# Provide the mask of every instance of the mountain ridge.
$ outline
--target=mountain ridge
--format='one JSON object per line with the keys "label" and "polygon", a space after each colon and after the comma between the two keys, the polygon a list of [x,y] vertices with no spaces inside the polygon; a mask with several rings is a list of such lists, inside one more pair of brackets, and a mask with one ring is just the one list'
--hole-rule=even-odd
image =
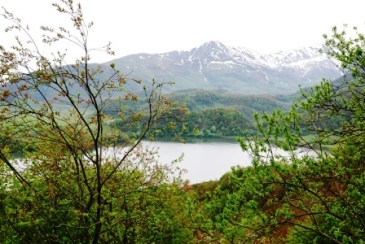
{"label": "mountain ridge", "polygon": [[123,73],[128,74],[138,79],[147,80],[157,79],[163,81],[175,81],[176,85],[168,91],[184,89],[223,89],[228,91],[237,92],[245,94],[266,93],[275,94],[296,92],[300,86],[304,87],[316,85],[324,78],[335,79],[342,76],[342,72],[337,66],[336,62],[330,59],[324,54],[319,52],[320,46],[305,47],[300,49],[263,54],[248,49],[243,47],[233,47],[227,46],[218,41],[210,41],[200,46],[187,51],[173,51],[165,53],[150,54],[146,53],[133,54],[113,60],[107,63],[114,63]]}
{"label": "mountain ridge", "polygon": [[[333,80],[343,76],[335,62],[327,58],[325,54],[321,54],[316,51],[321,47],[307,47],[292,51],[280,52],[268,54],[260,54],[245,48],[230,47],[216,41],[212,41],[187,51],[174,51],[158,54],[150,54],[142,53],[130,55],[100,64],[90,64],[88,68],[95,69],[100,68],[104,70],[94,79],[102,81],[110,79],[111,75],[110,64],[114,63],[115,68],[119,70],[121,74],[125,74],[127,78],[133,78],[142,80],[143,84],[148,86],[154,78],[157,82],[165,82],[172,81],[176,83],[172,86],[163,86],[162,92],[166,94],[177,91],[194,89],[215,91],[219,90],[235,94],[250,95],[255,94],[266,95],[291,94],[299,91],[299,85],[303,88],[317,85],[324,77]],[[142,87],[134,82],[126,82],[125,91],[132,92],[139,94]],[[51,100],[57,97],[58,93],[50,87],[41,86],[42,92]],[[73,95],[85,96],[84,92],[76,82],[72,89]],[[16,85],[8,83],[5,88],[12,91],[18,89]],[[43,100],[36,92],[31,92],[31,96],[36,99]],[[112,99],[119,94],[113,94]]]}

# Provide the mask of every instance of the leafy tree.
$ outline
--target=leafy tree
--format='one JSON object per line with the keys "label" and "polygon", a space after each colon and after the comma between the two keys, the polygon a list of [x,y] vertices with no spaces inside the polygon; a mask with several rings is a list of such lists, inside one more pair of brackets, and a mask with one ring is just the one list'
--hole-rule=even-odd
{"label": "leafy tree", "polygon": [[[10,50],[0,45],[0,81],[1,85],[0,96],[0,164],[0,223],[0,239],[8,243],[153,243],[180,243],[191,234],[183,225],[184,209],[184,195],[180,186],[180,171],[173,165],[159,164],[156,150],[140,146],[142,141],[150,130],[163,127],[159,123],[179,108],[160,94],[162,85],[155,82],[141,84],[139,80],[131,79],[119,73],[113,63],[106,69],[94,64],[90,64],[92,50],[88,45],[88,36],[93,24],[85,21],[80,4],[74,4],[72,0],[62,0],[53,5],[57,11],[70,17],[74,29],[69,30],[64,27],[54,28],[46,26],[40,27],[44,32],[42,39],[44,44],[52,47],[57,43],[67,43],[80,49],[84,53],[72,64],[65,63],[68,52],[54,51],[52,56],[43,55],[38,44],[33,38],[29,27],[22,25],[20,20],[4,9],[2,16],[11,23],[6,32],[18,31],[26,34],[25,40],[17,37]],[[146,103],[146,110],[135,112],[123,107],[119,109],[119,118],[127,120],[130,125],[138,125],[138,130],[134,138],[124,138],[124,144],[118,143],[122,132],[117,128],[113,128],[106,126],[113,118],[104,113],[105,108],[114,98],[132,103],[142,100]],[[22,145],[26,147],[24,159],[12,158],[13,145]],[[131,82],[140,85],[143,96],[139,96],[126,90]],[[101,49],[113,55],[109,44]],[[184,108],[179,115],[183,116]]]}
{"label": "leafy tree", "polygon": [[[365,75],[365,40],[364,35],[359,32],[355,38],[349,38],[345,32],[334,28],[332,36],[325,36],[326,46],[325,52],[339,61],[346,75],[342,79],[335,82],[325,80],[319,85],[308,91],[303,93],[303,98],[294,104],[288,113],[277,111],[271,114],[256,115],[255,120],[261,136],[241,139],[242,148],[252,153],[252,167],[244,169],[233,169],[224,185],[220,185],[205,209],[204,214],[209,217],[216,236],[232,243],[250,242],[331,243],[365,243],[365,196],[364,167],[365,143],[364,138],[365,85],[364,81]],[[311,136],[307,136],[306,132],[311,132]],[[279,149],[287,151],[278,153]]]}

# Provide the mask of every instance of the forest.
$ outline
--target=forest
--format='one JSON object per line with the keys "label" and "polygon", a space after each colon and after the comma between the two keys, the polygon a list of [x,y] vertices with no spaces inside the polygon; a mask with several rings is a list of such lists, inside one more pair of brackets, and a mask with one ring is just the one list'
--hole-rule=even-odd
{"label": "forest", "polygon": [[[52,47],[61,42],[78,47],[83,54],[72,64],[65,64],[66,51],[58,51],[51,57],[43,55],[29,28],[11,13],[3,9],[1,16],[10,23],[5,33],[26,33],[24,39],[17,37],[10,48],[0,45],[0,237],[1,243],[365,243],[365,237],[365,136],[365,82],[365,36],[359,33],[354,37],[334,27],[331,34],[323,36],[327,55],[338,60],[345,75],[334,82],[324,78],[320,84],[294,95],[274,97],[232,95],[221,91],[192,90],[184,93],[163,94],[162,87],[174,84],[152,80],[147,83],[121,73],[112,62],[108,68],[89,64],[91,52],[88,39],[94,23],[86,21],[80,4],[75,4],[70,0],[61,0],[54,4],[55,9],[71,21],[72,29],[43,27],[42,42]],[[191,184],[180,177],[184,170],[178,167],[181,158],[166,166],[158,162],[158,150],[142,147],[142,140],[163,137],[179,140],[198,136],[203,137],[235,136],[243,151],[251,153],[252,163],[249,167],[236,167],[216,181]],[[282,156],[274,153],[275,148],[286,150],[289,156]],[[99,50],[114,54],[109,43]],[[311,154],[299,155],[297,149],[311,150]],[[129,84],[139,88],[138,92],[128,90]],[[108,73],[108,78],[100,79],[100,73]]]}
{"label": "forest", "polygon": [[[256,131],[254,125],[253,115],[262,111],[271,112],[276,109],[280,109],[286,112],[290,107],[290,103],[294,102],[294,95],[281,96],[280,98],[273,96],[266,97],[261,95],[234,95],[226,91],[204,90],[183,90],[165,95],[173,102],[184,105],[189,112],[182,116],[179,125],[179,136],[186,138],[210,138],[229,137],[234,138],[248,132],[252,136]],[[114,117],[119,113],[121,107],[127,106],[134,111],[140,111],[143,113],[146,109],[142,101],[133,105],[128,104],[124,101],[114,101],[105,108],[105,113]],[[115,119],[109,125],[120,128],[124,131],[128,131],[131,137],[133,132],[125,119]],[[151,131],[155,138],[173,138],[176,136],[175,132],[167,130],[159,130],[157,131]],[[167,118],[163,123],[174,122],[180,111],[175,111],[173,118]]]}

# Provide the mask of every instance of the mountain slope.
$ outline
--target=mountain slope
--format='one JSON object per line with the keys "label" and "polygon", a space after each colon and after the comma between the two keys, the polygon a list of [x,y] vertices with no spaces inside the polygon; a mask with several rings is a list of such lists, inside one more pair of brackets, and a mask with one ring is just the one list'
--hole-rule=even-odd
{"label": "mountain slope", "polygon": [[292,51],[273,53],[264,55],[242,48],[229,47],[219,42],[211,41],[189,51],[174,51],[162,54],[140,54],[130,55],[113,61],[121,71],[133,77],[148,81],[154,78],[160,81],[175,81],[175,86],[169,88],[167,91],[171,91],[183,89],[220,89],[248,94],[267,93],[273,94],[288,93],[297,91],[300,84],[303,87],[312,86],[320,82],[322,78],[334,79],[339,77],[343,74],[337,67],[334,61],[327,58],[325,54],[320,54],[318,50],[321,47],[308,47]]}
{"label": "mountain slope", "polygon": [[[114,63],[117,69],[130,78],[142,79],[144,85],[148,85],[153,78],[160,82],[174,81],[176,85],[163,87],[163,93],[169,93],[181,90],[219,90],[241,94],[287,94],[297,92],[300,84],[303,87],[310,87],[319,83],[322,78],[336,79],[343,75],[334,62],[318,52],[318,47],[309,47],[296,50],[263,55],[253,51],[243,48],[228,47],[221,43],[211,41],[189,51],[176,51],[160,54],[139,54],[131,55],[101,64],[90,64],[89,68],[96,69],[100,66],[104,71],[94,78],[101,81],[108,80],[112,76],[110,64]],[[59,96],[58,92],[50,87],[38,87],[48,99],[53,102],[53,98]],[[125,86],[125,92],[133,92],[138,94],[144,90],[134,82],[128,82]],[[85,97],[85,93],[76,82],[72,87],[72,95]],[[32,97],[39,100],[44,99],[33,91],[28,91]],[[13,91],[17,89],[16,85],[8,84],[3,88]],[[122,94],[114,94],[109,98],[114,98]]]}

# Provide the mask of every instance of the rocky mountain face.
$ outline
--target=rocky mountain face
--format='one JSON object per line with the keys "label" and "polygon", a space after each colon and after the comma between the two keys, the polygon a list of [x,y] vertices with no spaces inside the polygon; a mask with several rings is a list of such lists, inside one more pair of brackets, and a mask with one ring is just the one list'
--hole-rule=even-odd
{"label": "rocky mountain face", "polygon": [[341,76],[342,72],[337,67],[335,62],[331,60],[324,54],[319,53],[319,47],[308,47],[291,51],[272,53],[263,55],[244,48],[229,47],[219,42],[211,41],[189,51],[176,51],[160,54],[138,54],[126,56],[122,58],[111,61],[124,73],[134,78],[145,80],[174,81],[175,85],[171,87],[166,91],[171,91],[185,89],[221,89],[246,94],[275,94],[296,92],[300,86],[304,87],[312,86],[319,83],[324,78],[335,79]]}

